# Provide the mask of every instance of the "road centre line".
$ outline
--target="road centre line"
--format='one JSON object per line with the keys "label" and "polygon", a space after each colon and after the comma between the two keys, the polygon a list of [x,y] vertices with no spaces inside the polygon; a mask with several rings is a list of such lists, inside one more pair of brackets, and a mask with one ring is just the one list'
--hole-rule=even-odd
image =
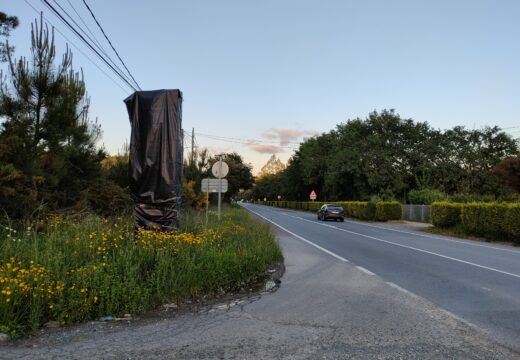
{"label": "road centre line", "polygon": [[368,238],[374,240],[385,243],[425,253],[447,259],[462,263],[484,269],[511,276],[520,279],[520,275],[508,272],[478,264],[452,257],[429,251],[393,242],[386,240],[381,239],[367,235],[351,231],[334,226],[320,223],[316,221],[312,221],[304,218],[290,215],[287,216],[309,222],[315,224],[332,228],[341,231]]}
{"label": "road centre line", "polygon": [[472,243],[468,241],[464,241],[449,239],[444,238],[425,234],[417,233],[401,230],[394,229],[370,224],[366,224],[359,222],[346,220],[345,222],[370,227],[386,230],[402,233],[418,236],[429,238],[436,239],[449,242],[453,242],[466,245],[480,247],[488,248],[496,250],[514,253],[520,254],[520,251],[509,249],[480,244]]}
{"label": "road centre line", "polygon": [[294,233],[280,225],[271,220],[252,210],[248,208],[247,210],[251,212],[272,224],[278,227],[284,231],[314,247],[326,253],[343,262],[348,262],[350,261],[346,259],[320,246]]}
{"label": "road centre line", "polygon": [[[488,245],[473,243],[468,240],[468,241],[455,240],[431,235],[412,232],[401,230],[394,229],[386,227],[374,225],[356,221],[346,220],[344,222],[370,227],[402,233],[423,237],[441,240],[442,241],[452,242],[470,246],[482,247],[502,251],[520,254],[520,250],[507,249]],[[290,216],[285,211],[281,213]],[[298,213],[296,210],[291,212]]]}

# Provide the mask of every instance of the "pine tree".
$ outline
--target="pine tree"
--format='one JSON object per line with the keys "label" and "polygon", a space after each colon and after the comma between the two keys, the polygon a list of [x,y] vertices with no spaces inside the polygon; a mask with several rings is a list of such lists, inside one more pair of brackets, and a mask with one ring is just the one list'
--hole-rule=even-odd
{"label": "pine tree", "polygon": [[81,191],[88,187],[89,183],[100,176],[100,162],[105,156],[104,151],[96,149],[95,142],[101,134],[100,127],[88,119],[89,101],[87,97],[82,74],[74,72],[72,65],[72,54],[67,47],[59,65],[55,65],[56,50],[54,44],[54,32],[49,30],[41,18],[32,25],[32,44],[30,62],[24,56],[15,61],[8,53],[9,73],[7,78],[2,77],[0,87],[0,117],[4,120],[0,127],[0,205],[12,217],[26,216],[39,207],[43,206],[50,209],[73,205],[79,198]]}

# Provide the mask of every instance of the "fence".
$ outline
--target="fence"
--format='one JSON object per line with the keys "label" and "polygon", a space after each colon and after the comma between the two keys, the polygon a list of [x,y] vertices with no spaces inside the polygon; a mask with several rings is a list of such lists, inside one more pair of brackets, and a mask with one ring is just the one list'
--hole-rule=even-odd
{"label": "fence", "polygon": [[402,219],[404,220],[420,222],[428,223],[431,222],[430,217],[430,205],[402,205]]}

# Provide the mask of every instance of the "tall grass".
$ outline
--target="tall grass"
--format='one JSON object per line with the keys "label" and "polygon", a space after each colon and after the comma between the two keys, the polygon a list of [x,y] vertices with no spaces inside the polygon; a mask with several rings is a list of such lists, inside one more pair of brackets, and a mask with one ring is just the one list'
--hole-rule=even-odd
{"label": "tall grass", "polygon": [[270,264],[282,260],[282,254],[268,227],[250,218],[244,209],[225,208],[220,223],[211,215],[208,227],[204,228],[205,217],[197,212],[184,214],[182,230],[176,234],[162,234],[151,231],[141,232],[134,238],[133,219],[129,217],[103,219],[93,215],[80,219],[53,217],[38,225],[44,231],[36,232],[32,227],[13,229],[11,224],[0,228],[0,331],[18,335],[34,331],[50,320],[70,324],[107,315],[117,316],[126,313],[139,313],[156,307],[164,302],[181,301],[240,289],[258,280]]}

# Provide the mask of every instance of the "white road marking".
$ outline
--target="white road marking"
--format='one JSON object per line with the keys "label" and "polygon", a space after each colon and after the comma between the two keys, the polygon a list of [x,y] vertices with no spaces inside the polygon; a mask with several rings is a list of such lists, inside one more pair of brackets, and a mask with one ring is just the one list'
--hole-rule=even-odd
{"label": "white road marking", "polygon": [[[387,227],[381,226],[355,221],[345,219],[345,222],[349,223],[391,231],[413,235],[422,237],[435,239],[443,241],[452,242],[470,246],[481,247],[502,251],[520,254],[520,250],[516,250],[505,248],[487,245],[483,244],[479,244],[469,240],[464,241],[462,240],[458,240],[450,239],[442,237],[419,233],[389,228]],[[287,213],[288,212],[283,212],[284,215],[292,216]],[[294,211],[290,211],[297,214],[300,212]]]}
{"label": "white road marking", "polygon": [[248,208],[247,210],[262,218],[267,221],[283,230],[284,231],[316,248],[332,256],[341,261],[345,262],[349,262],[350,261],[346,259],[310,241],[292,232],[271,220],[252,210]]}
{"label": "white road marking", "polygon": [[450,239],[445,238],[431,235],[418,233],[395,229],[390,228],[382,226],[373,225],[355,221],[345,220],[345,222],[370,227],[386,230],[402,233],[423,237],[441,240],[442,241],[453,242],[465,245],[472,246],[488,248],[501,251],[516,253],[520,253],[520,251],[516,250],[498,247],[487,245],[474,243],[469,240],[465,241]]}
{"label": "white road marking", "polygon": [[388,285],[410,296],[415,298],[419,298],[419,296],[401,287],[394,283],[390,282],[386,282]]}
{"label": "white road marking", "polygon": [[356,268],[365,273],[369,275],[370,275],[374,276],[375,274],[367,269],[363,267],[359,266],[356,266]]}
{"label": "white road marking", "polygon": [[473,266],[484,269],[510,276],[520,279],[520,275],[504,271],[494,268],[478,264],[460,259],[421,249],[381,239],[371,236],[355,232],[334,226],[313,221],[300,217],[289,215],[288,216],[315,224],[328,227],[333,228],[337,230],[349,233],[371,239],[377,241],[390,244],[401,247],[425,253],[458,262]]}

